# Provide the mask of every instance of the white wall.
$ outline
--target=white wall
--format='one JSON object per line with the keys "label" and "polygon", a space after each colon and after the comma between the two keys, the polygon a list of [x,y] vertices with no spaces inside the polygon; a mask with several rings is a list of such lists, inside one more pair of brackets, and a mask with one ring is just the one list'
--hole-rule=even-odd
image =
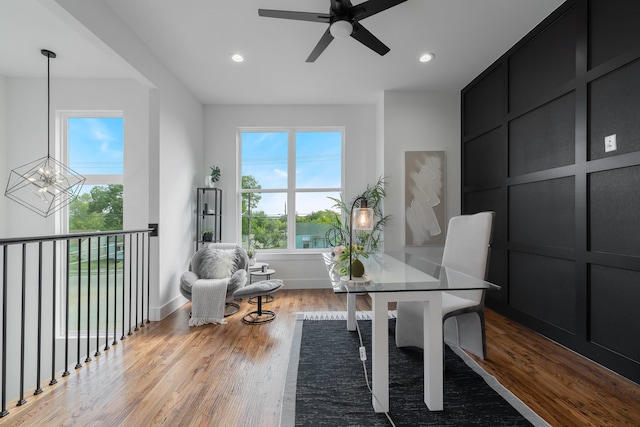
{"label": "white wall", "polygon": [[[7,136],[7,118],[8,110],[7,106],[6,79],[2,76],[0,76],[0,180],[0,186],[3,190],[2,194],[4,194],[4,189],[6,185],[5,177],[8,177],[7,152],[7,144],[6,140]],[[0,236],[6,236],[7,229],[6,220],[6,206],[7,202],[6,197],[1,196],[0,199]]]}
{"label": "white wall", "polygon": [[[124,229],[147,228],[148,206],[144,201],[149,190],[148,169],[148,89],[133,80],[63,79],[51,79],[51,123],[55,123],[55,111],[60,110],[119,110],[123,112],[124,124],[124,159],[125,163],[124,190]],[[47,155],[46,79],[16,78],[8,80],[8,103],[11,107],[8,112],[8,129],[6,146],[8,167],[14,168]],[[10,202],[7,206],[7,231],[5,235],[14,237],[55,234],[55,220],[54,216],[45,219],[16,203]],[[51,155],[57,157],[54,149],[55,133],[51,133]],[[5,173],[3,183],[9,177]]]}
{"label": "white wall", "polygon": [[445,151],[446,165],[446,218],[460,214],[461,205],[460,105],[458,93],[407,91],[386,91],[384,95],[383,129],[384,133],[384,175],[390,177],[386,189],[385,214],[393,216],[385,230],[385,252],[402,250],[429,255],[437,255],[441,249],[436,247],[405,247],[404,230],[404,151],[430,150]]}
{"label": "white wall", "polygon": [[[239,196],[236,192],[237,168],[237,157],[236,130],[240,127],[309,126],[344,126],[346,145],[346,179],[345,197],[348,201],[366,189],[367,184],[374,184],[378,176],[376,172],[376,111],[374,105],[362,105],[304,106],[207,106],[205,112],[205,141],[204,158],[207,165],[215,164],[221,166],[222,177],[219,184],[223,191],[223,227],[222,240],[227,241],[238,241],[240,235],[239,210]],[[277,277],[285,280],[286,287],[303,288],[329,286],[325,268],[319,255],[290,255],[262,255],[259,260],[269,262],[277,271]]]}
{"label": "white wall", "polygon": [[[392,216],[384,232],[384,251],[406,250],[437,257],[441,254],[441,247],[404,247],[404,151],[445,150],[447,165],[447,217],[460,213],[460,114],[458,93],[388,91],[382,94],[378,103],[370,106],[207,106],[205,112],[205,163],[222,165],[222,177],[220,184],[224,194],[223,241],[236,241],[239,236],[239,197],[236,191],[237,167],[236,131],[238,127],[281,126],[319,126],[326,125],[346,127],[346,185],[346,198],[351,199],[377,180],[380,175],[387,176],[385,213]],[[260,260],[269,262],[277,271],[277,277],[284,279],[288,288],[307,288],[328,286],[326,273],[318,255],[262,255]]]}
{"label": "white wall", "polygon": [[151,239],[151,264],[158,267],[151,270],[151,320],[161,319],[183,304],[185,300],[179,293],[179,277],[187,267],[193,248],[192,231],[195,227],[190,208],[193,198],[192,189],[201,183],[205,168],[203,157],[203,106],[103,1],[95,1],[87,8],[85,3],[74,0],[55,0],[58,4],[147,79],[153,87],[149,99],[149,171],[149,193],[145,200],[149,207],[148,223],[159,223],[159,237]]}

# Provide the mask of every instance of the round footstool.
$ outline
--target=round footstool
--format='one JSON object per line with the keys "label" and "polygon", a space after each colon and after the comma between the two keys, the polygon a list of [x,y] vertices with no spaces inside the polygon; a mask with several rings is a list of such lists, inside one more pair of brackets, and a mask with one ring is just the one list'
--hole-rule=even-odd
{"label": "round footstool", "polygon": [[257,310],[246,313],[243,317],[243,322],[247,324],[260,324],[269,322],[275,319],[276,315],[273,311],[262,309],[262,297],[270,295],[276,292],[282,288],[284,284],[282,280],[278,279],[273,279],[271,280],[264,280],[247,285],[236,290],[233,294],[234,298],[257,298]]}

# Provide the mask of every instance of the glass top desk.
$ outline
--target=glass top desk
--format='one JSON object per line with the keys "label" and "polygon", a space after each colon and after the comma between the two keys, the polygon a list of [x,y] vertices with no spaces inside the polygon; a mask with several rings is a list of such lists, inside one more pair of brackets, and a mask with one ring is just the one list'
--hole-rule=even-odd
{"label": "glass top desk", "polygon": [[368,259],[362,259],[365,269],[366,282],[351,281],[341,277],[334,267],[335,263],[326,252],[323,257],[335,294],[347,294],[347,330],[355,330],[356,314],[355,295],[369,294],[372,301],[372,375],[373,391],[376,397],[371,399],[375,412],[387,412],[389,408],[388,321],[388,302],[417,301],[424,301],[424,400],[430,411],[439,411],[443,409],[443,347],[442,324],[442,292],[456,290],[500,290],[499,286],[484,281],[408,253],[371,253]]}

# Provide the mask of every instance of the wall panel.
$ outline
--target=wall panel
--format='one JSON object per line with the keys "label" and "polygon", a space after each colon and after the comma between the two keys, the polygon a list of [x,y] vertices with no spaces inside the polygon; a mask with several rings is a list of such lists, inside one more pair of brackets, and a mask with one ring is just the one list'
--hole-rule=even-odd
{"label": "wall panel", "polygon": [[608,170],[591,174],[589,197],[590,201],[589,214],[590,247],[591,251],[640,257],[640,165],[626,168]]}
{"label": "wall panel", "polygon": [[[638,25],[638,13],[632,13],[638,4],[638,0],[596,0],[589,3],[589,23],[590,27],[589,42],[589,60],[591,69],[628,51],[640,47],[640,25]],[[611,3],[615,3],[615,7],[612,7]]]}
{"label": "wall panel", "polygon": [[499,125],[504,114],[504,80],[505,72],[504,67],[498,65],[495,69],[490,71],[484,78],[471,88],[464,94],[463,123],[464,123],[463,130],[465,136],[467,136],[483,133]]}
{"label": "wall panel", "polygon": [[575,241],[575,183],[573,177],[562,178],[525,184],[510,186],[509,191],[509,241],[534,245],[573,248]]}
{"label": "wall panel", "polygon": [[575,8],[570,8],[519,48],[508,58],[509,68],[509,111],[518,111],[527,107],[541,95],[575,78],[576,20],[576,13]]}
{"label": "wall panel", "polygon": [[[462,213],[491,210],[497,211],[495,251],[490,268],[490,279],[502,286],[502,290],[486,297],[487,306],[640,383],[640,207],[640,28],[635,21],[640,14],[640,2],[633,0],[568,0],[462,91],[462,126],[463,168]],[[508,105],[500,117],[487,113],[479,99],[492,98],[491,105]],[[617,150],[604,153],[604,136],[616,134]]]}
{"label": "wall panel", "polygon": [[[640,151],[640,119],[637,114],[640,109],[640,59],[590,83],[589,100],[590,130],[589,134],[590,146],[590,159],[592,160]],[[617,136],[617,151],[605,153],[604,148],[604,137],[613,134]]]}
{"label": "wall panel", "polygon": [[640,309],[640,272],[593,265],[591,269],[590,331],[590,337],[592,342],[611,350],[633,360],[640,360]]}
{"label": "wall panel", "polygon": [[576,314],[574,301],[576,297],[575,267],[572,261],[540,256],[512,251],[509,255],[509,277],[510,289],[509,302],[515,308],[529,315],[569,332],[576,332]]}
{"label": "wall panel", "polygon": [[475,185],[489,183],[492,181],[505,178],[507,171],[506,165],[503,160],[506,155],[506,146],[501,128],[497,128],[465,143],[463,148],[464,170],[465,170],[464,181],[465,185],[472,183]]}
{"label": "wall panel", "polygon": [[514,176],[573,164],[575,160],[575,96],[572,92],[533,110],[509,123],[509,175]]}

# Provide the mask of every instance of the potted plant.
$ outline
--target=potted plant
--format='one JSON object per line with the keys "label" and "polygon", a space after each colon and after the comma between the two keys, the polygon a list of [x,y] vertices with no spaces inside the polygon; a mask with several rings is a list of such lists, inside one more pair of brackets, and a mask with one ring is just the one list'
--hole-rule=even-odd
{"label": "potted plant", "polygon": [[218,182],[221,176],[221,171],[219,167],[214,165],[210,167],[211,171],[209,176],[207,178],[207,183],[210,188],[214,187],[216,182]]}
{"label": "potted plant", "polygon": [[203,231],[202,238],[204,242],[212,242],[213,240],[213,230],[211,229],[204,229]]}
{"label": "potted plant", "polygon": [[[368,201],[368,207],[373,209],[374,213],[374,223],[373,230],[369,231],[358,231],[354,232],[353,239],[362,249],[357,250],[358,254],[369,253],[377,251],[382,239],[383,230],[391,215],[383,215],[382,207],[382,203],[386,195],[384,187],[386,177],[381,176],[373,186],[368,185],[365,191],[356,198],[363,197]],[[347,246],[349,241],[351,207],[351,203],[347,203],[341,198],[327,197],[334,202],[333,207],[340,211],[333,217],[333,222],[330,226],[326,234],[326,238],[331,246]]]}

